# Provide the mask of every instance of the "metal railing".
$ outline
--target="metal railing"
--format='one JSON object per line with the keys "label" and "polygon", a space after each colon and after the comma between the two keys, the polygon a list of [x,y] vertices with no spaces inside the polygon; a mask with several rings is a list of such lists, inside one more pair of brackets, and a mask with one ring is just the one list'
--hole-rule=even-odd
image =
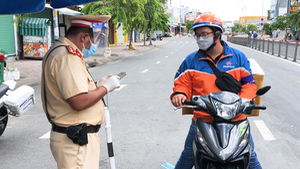
{"label": "metal railing", "polygon": [[297,42],[293,42],[278,40],[273,40],[260,38],[254,39],[255,38],[241,37],[230,37],[229,41],[233,43],[239,44],[242,45],[255,49],[259,51],[265,52],[272,55],[279,57],[284,57],[284,59],[291,59],[295,62],[300,60],[300,50],[298,50],[298,40]]}

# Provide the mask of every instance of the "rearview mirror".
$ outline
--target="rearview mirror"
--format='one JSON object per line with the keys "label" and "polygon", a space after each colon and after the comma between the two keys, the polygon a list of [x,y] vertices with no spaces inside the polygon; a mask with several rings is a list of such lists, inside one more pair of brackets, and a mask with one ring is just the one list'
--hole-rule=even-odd
{"label": "rearview mirror", "polygon": [[271,86],[265,86],[261,88],[256,92],[256,95],[259,96],[263,95],[271,89]]}

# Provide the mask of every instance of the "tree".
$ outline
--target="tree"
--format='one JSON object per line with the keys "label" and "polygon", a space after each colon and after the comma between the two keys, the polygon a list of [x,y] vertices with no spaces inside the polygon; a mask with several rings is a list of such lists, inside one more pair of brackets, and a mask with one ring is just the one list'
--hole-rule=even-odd
{"label": "tree", "polygon": [[189,30],[192,28],[194,21],[186,20],[186,29]]}
{"label": "tree", "polygon": [[243,27],[246,27],[244,25],[237,23],[236,22],[232,28],[231,26],[232,32],[240,32],[241,31]]}
{"label": "tree", "polygon": [[272,27],[275,29],[279,29],[283,31],[287,27],[287,23],[286,18],[287,17],[279,16],[276,18],[276,22],[272,23]]}
{"label": "tree", "polygon": [[[118,26],[123,25],[125,29],[124,35],[127,34],[132,35],[134,30],[136,30],[145,33],[147,29],[151,30],[158,29],[156,30],[167,29],[167,23],[169,22],[168,17],[164,12],[161,4],[166,0],[102,0],[104,1],[92,2],[84,5],[82,12],[86,14],[92,14],[90,15],[101,14],[107,14],[112,16],[112,23],[117,24],[118,22]],[[129,41],[129,49],[133,49],[132,42],[132,36],[130,36]]]}
{"label": "tree", "polygon": [[297,30],[300,30],[300,19],[299,21],[300,14],[300,10],[297,10],[292,13],[287,15],[287,25],[292,25],[297,27]]}
{"label": "tree", "polygon": [[[151,36],[151,32],[155,30],[162,30],[162,31],[168,28],[168,21],[169,23],[168,15],[165,14],[162,5],[163,2],[164,4],[166,0],[148,0],[144,7],[145,7],[144,17],[146,21],[145,24],[140,25],[139,29],[140,28],[145,35],[145,33],[149,34],[150,32],[150,44],[148,45],[152,45]],[[144,38],[144,46],[145,44],[145,39],[147,38]]]}
{"label": "tree", "polygon": [[256,31],[257,31],[257,26],[254,24],[248,24],[247,27],[247,31],[253,31],[251,32]]}
{"label": "tree", "polygon": [[262,30],[266,32],[266,34],[270,35],[271,38],[272,36],[272,28],[271,24],[268,23],[264,23],[263,28]]}
{"label": "tree", "polygon": [[[82,13],[92,15],[110,15],[112,16],[111,21],[112,19],[113,24],[122,23],[126,31],[123,33],[126,34],[130,32],[130,36],[131,34],[132,35],[134,29],[136,25],[138,25],[141,23],[145,22],[145,18],[143,16],[144,9],[144,5],[146,2],[146,0],[105,0],[101,1],[93,2],[85,4],[82,10]],[[129,45],[131,48],[131,43],[132,41],[131,36],[130,37]]]}
{"label": "tree", "polygon": [[246,33],[248,31],[246,29],[248,28],[244,26],[242,27],[241,27],[240,31]]}

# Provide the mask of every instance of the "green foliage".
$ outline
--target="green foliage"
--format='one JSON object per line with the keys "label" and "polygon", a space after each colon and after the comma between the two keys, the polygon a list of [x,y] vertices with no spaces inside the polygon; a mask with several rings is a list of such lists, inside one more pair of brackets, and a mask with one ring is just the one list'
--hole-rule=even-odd
{"label": "green foliage", "polygon": [[145,9],[144,16],[146,20],[146,23],[144,28],[145,32],[147,30],[152,30],[150,31],[157,30],[164,30],[168,28],[168,24],[169,20],[168,19],[168,15],[165,14],[162,6],[161,4],[165,1],[155,0],[148,0],[146,4],[145,5]]}
{"label": "green foliage", "polygon": [[12,24],[16,23],[16,24],[23,19],[24,19],[30,16],[32,14],[30,13],[26,13],[24,14],[15,14],[15,18],[16,19],[12,20]]}
{"label": "green foliage", "polygon": [[264,32],[272,37],[272,28],[271,24],[267,23],[264,23],[263,28],[263,30]]}
{"label": "green foliage", "polygon": [[[300,30],[300,18],[299,20],[300,14],[300,10],[298,10],[294,12],[290,14],[289,14],[285,17],[287,17],[287,25],[292,25],[297,27],[297,30]],[[277,23],[277,19],[276,17],[276,21]]]}
{"label": "green foliage", "polygon": [[[168,21],[169,23],[168,16],[164,12],[164,10],[161,4],[165,2],[165,0],[104,0],[102,1],[92,2],[84,5],[84,8],[82,9],[82,13],[92,15],[96,15],[103,14],[112,16],[112,20],[114,24],[118,24],[118,26],[123,25],[125,29],[124,35],[128,33],[131,34],[133,33],[133,29],[144,33],[149,30],[163,30],[168,28]],[[131,38],[129,44],[131,44]]]}
{"label": "green foliage", "polygon": [[244,30],[244,28],[245,26],[241,24],[237,23],[236,22],[232,28],[231,26],[232,32],[242,32],[240,31]]}
{"label": "green foliage", "polygon": [[251,32],[256,31],[258,30],[256,25],[254,24],[248,24],[247,27],[247,32],[249,31],[253,31]]}
{"label": "green foliage", "polygon": [[284,30],[287,26],[287,22],[286,17],[280,16],[279,15],[276,19],[276,22],[272,23],[272,27],[275,29],[277,29]]}
{"label": "green foliage", "polygon": [[246,34],[247,31],[245,26],[244,26],[242,27],[241,28],[241,32],[245,32]]}
{"label": "green foliage", "polygon": [[186,20],[186,29],[189,30],[192,28],[194,21],[192,21]]}

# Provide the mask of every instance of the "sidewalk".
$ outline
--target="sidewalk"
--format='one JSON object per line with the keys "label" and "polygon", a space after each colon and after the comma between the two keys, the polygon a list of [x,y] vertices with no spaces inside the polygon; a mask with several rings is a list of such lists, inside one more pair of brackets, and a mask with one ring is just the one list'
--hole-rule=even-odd
{"label": "sidewalk", "polygon": [[[149,45],[149,41],[145,42],[146,46],[144,46],[144,42],[134,42],[134,43],[136,50],[127,50],[126,47],[127,44],[123,44],[115,46],[110,47],[111,51],[111,55],[110,57],[98,56],[95,55],[83,60],[89,65],[96,66],[100,66],[106,63],[111,62],[112,62],[123,59],[127,57],[136,56],[150,51],[155,49],[156,48],[160,45],[168,42],[170,38],[165,38],[161,41],[160,40],[152,41],[152,46]],[[17,86],[15,87],[18,87],[22,85],[27,85],[32,86],[40,84],[42,69],[42,60],[31,59],[27,59],[17,60],[7,59],[6,62],[7,62],[6,67],[10,67],[17,68],[20,72],[20,78],[17,82]],[[175,37],[170,37],[173,38],[177,38]]]}

